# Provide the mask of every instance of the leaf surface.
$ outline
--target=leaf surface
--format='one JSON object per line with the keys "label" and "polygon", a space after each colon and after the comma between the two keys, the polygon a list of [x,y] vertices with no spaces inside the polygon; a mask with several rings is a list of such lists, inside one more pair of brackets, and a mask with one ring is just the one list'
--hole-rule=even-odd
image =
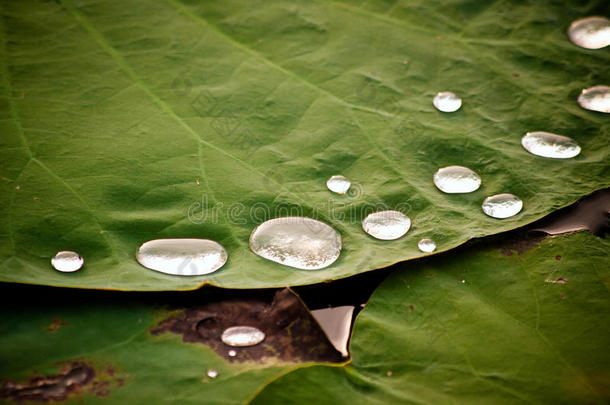
{"label": "leaf surface", "polygon": [[[150,1],[30,0],[2,3],[1,37],[2,69],[0,108],[0,241],[0,281],[77,287],[132,290],[190,290],[207,283],[230,288],[255,288],[307,284],[345,277],[422,256],[416,241],[427,236],[437,241],[439,253],[472,239],[525,225],[610,183],[608,136],[610,126],[607,115],[583,110],[575,102],[581,88],[607,82],[608,50],[582,50],[569,42],[565,32],[571,21],[588,14],[604,14],[605,2],[517,2],[422,1],[405,3],[300,1]],[[288,215],[314,216],[340,231],[343,241],[343,254],[331,267],[320,271],[295,270],[255,256],[248,248],[249,234],[263,220]],[[140,244],[153,238],[211,238],[226,247],[230,260],[219,272],[199,277],[172,277],[145,269],[136,262],[134,253]],[[519,143],[526,131],[551,131],[575,138],[583,152],[570,160],[545,159],[528,154]],[[393,242],[376,241],[362,231],[361,221],[368,213],[381,209],[399,209],[411,217],[413,226],[406,236]],[[482,188],[468,195],[445,195],[433,186],[432,177],[437,168],[462,164],[482,175]],[[480,209],[484,197],[506,191],[523,199],[524,212],[503,221],[486,217]],[[87,260],[83,271],[63,275],[50,269],[50,259],[59,250],[76,250]],[[431,106],[434,94],[449,89],[465,100],[460,111],[444,115]],[[353,181],[352,192],[342,197],[328,192],[325,182],[333,174],[343,174]]]}

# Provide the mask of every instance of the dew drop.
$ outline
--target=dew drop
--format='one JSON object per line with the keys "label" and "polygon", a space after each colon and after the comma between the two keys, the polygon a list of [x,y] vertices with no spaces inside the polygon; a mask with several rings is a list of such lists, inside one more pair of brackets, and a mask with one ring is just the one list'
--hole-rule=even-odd
{"label": "dew drop", "polygon": [[399,238],[405,234],[409,230],[411,223],[410,218],[398,211],[390,210],[369,214],[363,221],[362,226],[365,232],[378,239],[385,240],[394,240]]}
{"label": "dew drop", "polygon": [[573,22],[568,29],[568,35],[571,41],[577,46],[588,49],[599,49],[610,45],[610,22],[607,18],[596,16],[579,19]]}
{"label": "dew drop", "polygon": [[252,346],[262,342],[265,338],[265,333],[255,327],[247,326],[233,326],[224,330],[221,336],[222,342],[229,346],[238,347]]}
{"label": "dew drop", "polygon": [[588,110],[606,113],[610,113],[610,86],[598,85],[582,90],[582,91],[578,98],[578,104],[583,108]]}
{"label": "dew drop", "polygon": [[441,112],[455,112],[460,108],[462,104],[462,100],[458,97],[452,92],[440,92],[434,97],[433,102],[434,106]]}
{"label": "dew drop", "polygon": [[436,244],[432,239],[426,238],[422,238],[418,243],[418,247],[422,252],[429,253],[433,252],[436,248]]}
{"label": "dew drop", "polygon": [[206,239],[158,239],[146,242],[140,246],[136,254],[136,258],[140,264],[147,268],[171,275],[190,276],[209,274],[221,268],[227,262],[227,252],[221,245],[214,241]]}
{"label": "dew drop", "polygon": [[320,221],[305,217],[283,217],[269,220],[256,227],[252,233],[249,242],[251,250],[256,254],[266,259],[288,266],[305,270],[315,270],[324,268],[336,261],[340,254],[342,246],[341,235],[330,226]]}
{"label": "dew drop", "polygon": [[84,263],[84,259],[77,253],[72,251],[60,251],[52,258],[51,263],[55,270],[62,272],[73,272],[77,271],[81,269]]}
{"label": "dew drop", "polygon": [[237,356],[237,352],[234,350],[229,350],[228,354],[230,357],[234,357]]}
{"label": "dew drop", "polygon": [[435,173],[433,179],[434,183],[438,189],[446,193],[469,193],[477,190],[481,184],[481,178],[477,173],[467,167],[459,166],[449,166],[440,169]]}
{"label": "dew drop", "polygon": [[567,158],[571,158],[578,155],[581,150],[580,146],[572,139],[568,137],[547,132],[538,131],[536,132],[528,132],[521,140],[522,146],[529,152],[538,156],[552,158],[559,158],[563,159]]}
{"label": "dew drop", "polygon": [[488,197],[483,201],[482,208],[485,214],[494,218],[502,219],[514,216],[522,210],[523,204],[521,200],[515,195],[507,193],[503,193]]}
{"label": "dew drop", "polygon": [[327,186],[330,191],[340,194],[345,194],[351,186],[351,182],[345,177],[341,175],[332,175],[327,182]]}
{"label": "dew drop", "polygon": [[216,378],[218,375],[218,371],[214,369],[209,369],[206,374],[207,374],[208,377],[212,379]]}

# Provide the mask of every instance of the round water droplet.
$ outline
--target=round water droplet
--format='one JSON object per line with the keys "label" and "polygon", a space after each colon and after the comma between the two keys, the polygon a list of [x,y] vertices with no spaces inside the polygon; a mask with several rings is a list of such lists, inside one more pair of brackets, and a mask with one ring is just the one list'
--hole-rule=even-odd
{"label": "round water droplet", "polygon": [[610,113],[610,86],[599,85],[585,89],[584,88],[578,98],[578,104],[583,108],[588,110],[606,113]]}
{"label": "round water droplet", "polygon": [[249,241],[251,250],[256,254],[266,259],[288,266],[305,270],[315,270],[324,268],[336,261],[340,254],[342,246],[341,235],[330,226],[320,221],[305,217],[283,217],[269,220],[259,225],[252,233]]}
{"label": "round water droplet", "polygon": [[237,352],[234,350],[229,350],[228,354],[230,357],[234,357],[237,356]]}
{"label": "round water droplet", "polygon": [[454,112],[458,110],[462,105],[462,101],[457,95],[452,92],[440,92],[434,97],[433,102],[434,106],[441,112]]}
{"label": "round water droplet", "polygon": [[351,186],[351,182],[345,177],[341,175],[333,175],[327,182],[327,186],[330,191],[340,194],[345,194]]}
{"label": "round water droplet", "polygon": [[529,152],[538,156],[552,158],[571,158],[578,155],[581,150],[580,146],[572,139],[568,137],[547,132],[539,131],[535,132],[528,132],[521,140],[522,146]]}
{"label": "round water droplet", "polygon": [[494,218],[502,219],[514,216],[522,210],[523,204],[521,200],[516,196],[512,194],[505,193],[488,197],[483,201],[482,208],[485,214]]}
{"label": "round water droplet", "polygon": [[247,326],[233,326],[224,330],[221,337],[222,342],[229,346],[238,347],[252,346],[262,342],[265,338],[265,333],[255,327]]}
{"label": "round water droplet", "polygon": [[478,189],[481,184],[481,179],[479,175],[469,168],[461,166],[449,166],[440,169],[435,173],[433,179],[434,183],[438,189],[446,193],[469,193]]}
{"label": "round water droplet", "polygon": [[432,239],[426,238],[422,238],[418,243],[418,247],[422,252],[429,253],[433,252],[436,248],[436,244]]}
{"label": "round water droplet", "polygon": [[218,371],[214,369],[209,369],[206,374],[207,374],[208,377],[213,379],[217,377],[218,375]]}
{"label": "round water droplet", "polygon": [[158,239],[146,242],[140,246],[136,254],[136,258],[140,264],[147,268],[171,275],[189,276],[209,274],[221,268],[227,262],[227,252],[221,245],[214,241],[205,239]]}
{"label": "round water droplet", "polygon": [[385,240],[394,240],[399,238],[405,234],[409,230],[411,223],[410,218],[398,211],[390,210],[369,214],[363,221],[362,226],[365,232],[378,239]]}
{"label": "round water droplet", "polygon": [[575,45],[588,49],[599,49],[610,45],[610,22],[607,18],[596,16],[575,20],[570,26],[568,30],[568,35],[570,39]]}
{"label": "round water droplet", "polygon": [[84,263],[84,259],[77,253],[72,251],[60,251],[52,258],[51,263],[55,270],[62,272],[73,272],[81,269]]}

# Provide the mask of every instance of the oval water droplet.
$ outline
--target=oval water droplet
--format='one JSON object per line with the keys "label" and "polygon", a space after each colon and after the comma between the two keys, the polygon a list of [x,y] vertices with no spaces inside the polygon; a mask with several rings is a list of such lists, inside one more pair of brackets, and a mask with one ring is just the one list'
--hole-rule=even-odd
{"label": "oval water droplet", "polygon": [[265,333],[255,327],[247,326],[233,326],[224,330],[221,336],[222,342],[229,346],[238,347],[252,346],[261,343],[265,338]]}
{"label": "oval water droplet", "polygon": [[585,89],[584,88],[578,98],[578,104],[583,108],[588,110],[606,113],[610,113],[610,86],[598,85]]}
{"label": "oval water droplet", "polygon": [[433,181],[438,189],[446,193],[469,193],[477,190],[481,184],[481,179],[479,175],[469,168],[461,166],[450,166],[439,169],[434,175]]}
{"label": "oval water droplet", "polygon": [[62,272],[74,272],[81,269],[84,263],[84,259],[77,253],[72,251],[60,251],[52,258],[51,263],[55,270]]}
{"label": "oval water droplet", "polygon": [[345,194],[351,186],[351,182],[345,177],[341,175],[332,175],[327,182],[327,186],[330,191],[340,194]]}
{"label": "oval water droplet", "polygon": [[429,253],[433,252],[436,248],[436,244],[432,239],[426,238],[422,238],[418,243],[418,247],[422,252]]}
{"label": "oval water droplet", "polygon": [[535,132],[528,132],[521,140],[522,146],[529,152],[535,155],[543,157],[564,159],[567,158],[571,158],[578,155],[581,150],[580,146],[572,139],[568,137],[547,132],[541,131],[537,131]]}
{"label": "oval water droplet", "polygon": [[218,243],[214,241],[206,239],[186,239],[160,239],[148,241],[141,245],[136,254],[137,261],[142,265],[147,268],[171,275],[190,276],[209,274],[219,269],[226,263],[228,255],[225,249]]}
{"label": "oval water droplet", "polygon": [[568,29],[568,35],[571,41],[577,46],[588,49],[599,49],[610,45],[610,22],[607,18],[596,16],[579,19],[573,22]]}
{"label": "oval water droplet", "polygon": [[216,378],[218,375],[218,371],[214,369],[209,369],[206,374],[207,374],[208,377],[212,379]]}
{"label": "oval water droplet", "polygon": [[439,111],[444,112],[454,112],[458,110],[462,105],[462,101],[457,95],[452,92],[440,92],[433,98],[433,104]]}
{"label": "oval water droplet", "polygon": [[485,214],[494,218],[502,219],[514,216],[522,210],[523,204],[521,200],[515,195],[507,193],[504,193],[488,197],[483,201],[482,208]]}
{"label": "oval water droplet", "polygon": [[237,352],[234,350],[229,350],[228,354],[230,357],[234,357],[237,356]]}
{"label": "oval water droplet", "polygon": [[362,222],[362,226],[365,232],[378,239],[385,240],[395,240],[407,233],[410,228],[411,222],[410,218],[398,211],[390,210],[369,214]]}
{"label": "oval water droplet", "polygon": [[288,266],[305,270],[315,270],[324,268],[336,261],[340,254],[342,246],[341,235],[330,226],[320,221],[305,217],[283,217],[269,220],[261,224],[253,230],[249,241],[251,250],[256,254],[266,259]]}

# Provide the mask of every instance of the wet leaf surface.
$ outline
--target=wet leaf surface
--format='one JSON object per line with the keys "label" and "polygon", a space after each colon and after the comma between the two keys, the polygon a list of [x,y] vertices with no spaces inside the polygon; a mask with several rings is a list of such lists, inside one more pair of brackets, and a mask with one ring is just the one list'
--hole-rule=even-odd
{"label": "wet leaf surface", "polygon": [[[0,403],[101,403],[124,404],[147,403],[182,404],[244,404],[259,388],[278,376],[295,368],[327,361],[342,361],[341,356],[333,347],[301,301],[289,289],[272,294],[233,293],[224,298],[208,294],[183,293],[191,296],[187,298],[165,294],[135,296],[123,293],[49,290],[44,293],[23,287],[12,287],[22,293],[15,298],[8,298],[9,287],[2,285],[0,318]],[[220,342],[220,327],[244,324],[261,328],[266,334],[265,340],[256,346],[231,348]],[[228,356],[228,349],[236,349],[236,357]],[[207,375],[210,369],[218,373],[213,379]],[[207,322],[211,317],[215,320],[212,324]]]}
{"label": "wet leaf surface", "polygon": [[526,403],[604,403],[610,400],[610,353],[606,350],[610,337],[609,261],[610,242],[588,233],[581,233],[548,237],[524,251],[506,255],[504,244],[493,240],[483,240],[449,254],[439,255],[419,263],[404,263],[379,286],[357,319],[350,347],[352,364],[340,368],[314,367],[295,371],[273,382],[254,400],[253,404],[298,403],[336,404],[367,403],[377,404],[394,403],[436,404],[441,403],[492,403],[497,404]]}
{"label": "wet leaf surface", "polygon": [[[131,290],[185,290],[207,283],[225,287],[256,288],[307,284],[336,279],[422,256],[416,242],[426,236],[436,241],[439,253],[477,237],[505,231],[531,222],[609,183],[607,135],[610,129],[607,114],[583,110],[575,102],[581,89],[607,82],[608,51],[582,49],[570,43],[565,32],[572,21],[587,15],[608,14],[606,1],[531,2],[507,1],[484,2],[340,2],[180,1],[108,1],[76,0],[46,1],[28,0],[1,4],[0,159],[0,281],[48,285]],[[313,271],[289,269],[251,254],[247,242],[253,228],[268,218],[297,214],[319,218],[341,232],[344,252],[328,269]],[[156,238],[195,238],[215,239],[227,249],[230,259],[219,272],[199,277],[176,277],[139,267],[133,254],[141,243]],[[547,131],[572,137],[583,149],[576,158],[558,161],[532,156],[519,143],[528,131]],[[371,210],[400,209],[412,219],[412,227],[405,237],[391,242],[374,240],[362,231],[361,221]],[[482,177],[481,189],[466,195],[443,195],[431,182],[436,169],[451,165],[468,166]],[[480,208],[484,197],[509,192],[521,197],[525,209],[515,217],[501,221],[484,216]],[[51,269],[50,260],[59,250],[74,250],[85,258],[84,268],[73,274],[61,274]],[[460,111],[442,114],[431,105],[435,93],[452,90],[464,101]],[[353,181],[347,195],[332,194],[325,182],[338,173]]]}

